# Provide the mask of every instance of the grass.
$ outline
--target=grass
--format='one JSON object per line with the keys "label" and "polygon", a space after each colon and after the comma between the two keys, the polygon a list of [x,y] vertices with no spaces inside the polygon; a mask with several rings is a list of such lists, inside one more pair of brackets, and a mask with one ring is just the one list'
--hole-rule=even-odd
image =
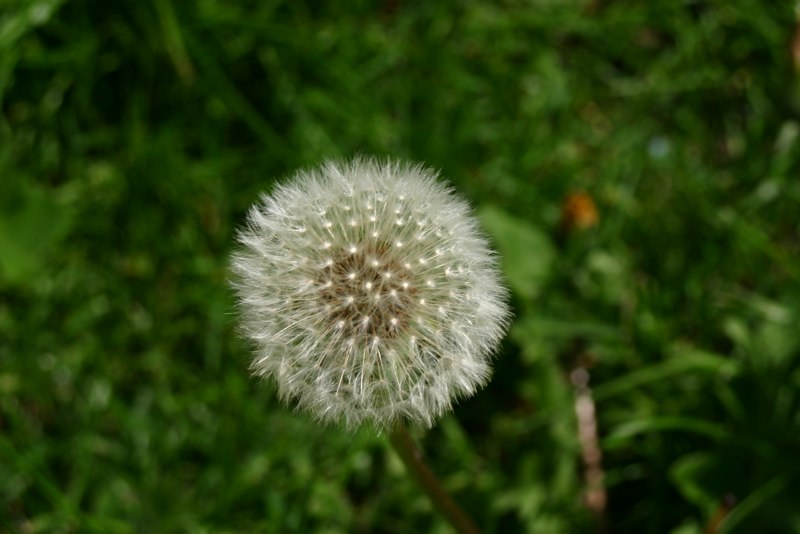
{"label": "grass", "polygon": [[[277,403],[272,387],[248,377],[248,349],[237,337],[226,261],[246,209],[276,178],[327,158],[363,153],[410,158],[438,167],[475,206],[502,255],[517,315],[489,386],[429,432],[417,434],[434,470],[486,532],[798,532],[800,475],[800,240],[800,67],[791,56],[800,36],[792,3],[698,1],[382,2],[197,1],[0,0],[0,530],[12,532],[443,532],[446,528],[380,435],[320,427]],[[598,515],[583,504],[584,473],[570,372],[579,366],[590,370],[608,502]],[[560,215],[566,197],[579,191],[588,193],[599,210],[599,223],[584,230],[564,231]]]}

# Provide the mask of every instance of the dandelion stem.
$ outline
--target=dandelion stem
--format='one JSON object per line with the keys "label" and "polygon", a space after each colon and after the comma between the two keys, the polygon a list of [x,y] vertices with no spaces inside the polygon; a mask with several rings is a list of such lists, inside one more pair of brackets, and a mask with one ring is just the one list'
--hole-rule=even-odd
{"label": "dandelion stem", "polygon": [[477,534],[479,531],[472,520],[450,496],[442,486],[440,481],[423,460],[421,451],[417,446],[405,425],[401,423],[395,427],[390,436],[391,443],[411,474],[425,491],[436,507],[448,520],[457,532],[464,534]]}

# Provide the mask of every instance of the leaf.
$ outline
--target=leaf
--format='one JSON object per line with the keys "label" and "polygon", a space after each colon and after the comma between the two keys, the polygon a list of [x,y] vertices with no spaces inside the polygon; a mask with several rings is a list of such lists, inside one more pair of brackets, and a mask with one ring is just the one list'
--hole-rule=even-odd
{"label": "leaf", "polygon": [[637,435],[670,431],[677,431],[703,435],[717,441],[731,440],[731,434],[722,426],[703,419],[683,416],[656,416],[626,422],[615,427],[610,433],[608,437],[603,440],[604,446],[611,447],[618,445]]}
{"label": "leaf", "polygon": [[511,288],[523,298],[532,299],[538,295],[551,274],[555,257],[555,248],[549,236],[543,231],[526,220],[515,217],[494,206],[487,206],[478,211],[484,227],[491,236],[501,255],[503,267]]}
{"label": "leaf", "polygon": [[[38,273],[43,266],[48,253],[65,237],[72,223],[72,214],[70,210],[42,188],[26,185],[15,190],[4,200],[0,214],[0,279],[5,279],[12,283],[20,283]],[[8,192],[6,187],[4,193]]]}
{"label": "leaf", "polygon": [[737,488],[734,481],[728,481],[732,477],[738,477],[738,473],[730,469],[729,465],[735,465],[728,456],[703,451],[682,456],[672,465],[669,474],[676,487],[685,499],[699,507],[708,518],[719,506],[726,493],[733,493]]}
{"label": "leaf", "polygon": [[689,347],[677,346],[670,350],[671,356],[664,362],[648,366],[640,370],[634,371],[615,380],[601,384],[594,388],[594,394],[597,401],[607,399],[619,395],[648,384],[661,382],[682,374],[700,373],[713,375],[717,374],[730,375],[735,373],[738,369],[738,363],[725,357],[712,353]]}
{"label": "leaf", "polygon": [[746,520],[748,520],[764,506],[769,503],[784,491],[791,482],[791,478],[788,474],[784,473],[776,476],[751,493],[736,506],[735,506],[722,524],[721,533],[738,532],[751,531],[746,529],[738,530],[737,527]]}
{"label": "leaf", "polygon": [[25,6],[16,10],[11,16],[4,17],[0,22],[0,50],[8,50],[12,49],[19,39],[32,29],[46,24],[66,0],[40,0],[36,2],[27,2]]}

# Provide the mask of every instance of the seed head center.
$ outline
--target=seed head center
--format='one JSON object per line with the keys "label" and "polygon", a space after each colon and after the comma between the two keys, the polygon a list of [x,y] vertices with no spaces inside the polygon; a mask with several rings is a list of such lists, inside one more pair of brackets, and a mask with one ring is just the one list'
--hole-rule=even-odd
{"label": "seed head center", "polygon": [[318,293],[322,306],[328,312],[329,325],[337,334],[366,343],[398,337],[408,323],[414,302],[415,289],[410,271],[397,260],[388,246],[358,247],[354,253],[352,247],[334,251],[331,262],[323,266],[317,281]]}

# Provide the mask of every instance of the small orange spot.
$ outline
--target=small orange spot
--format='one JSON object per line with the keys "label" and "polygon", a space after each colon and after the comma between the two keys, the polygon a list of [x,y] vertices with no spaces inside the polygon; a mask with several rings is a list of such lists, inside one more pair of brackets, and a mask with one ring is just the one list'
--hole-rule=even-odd
{"label": "small orange spot", "polygon": [[561,216],[561,223],[562,227],[565,231],[570,232],[577,230],[585,230],[598,224],[599,220],[599,214],[595,202],[588,193],[581,191],[569,193],[562,205]]}

